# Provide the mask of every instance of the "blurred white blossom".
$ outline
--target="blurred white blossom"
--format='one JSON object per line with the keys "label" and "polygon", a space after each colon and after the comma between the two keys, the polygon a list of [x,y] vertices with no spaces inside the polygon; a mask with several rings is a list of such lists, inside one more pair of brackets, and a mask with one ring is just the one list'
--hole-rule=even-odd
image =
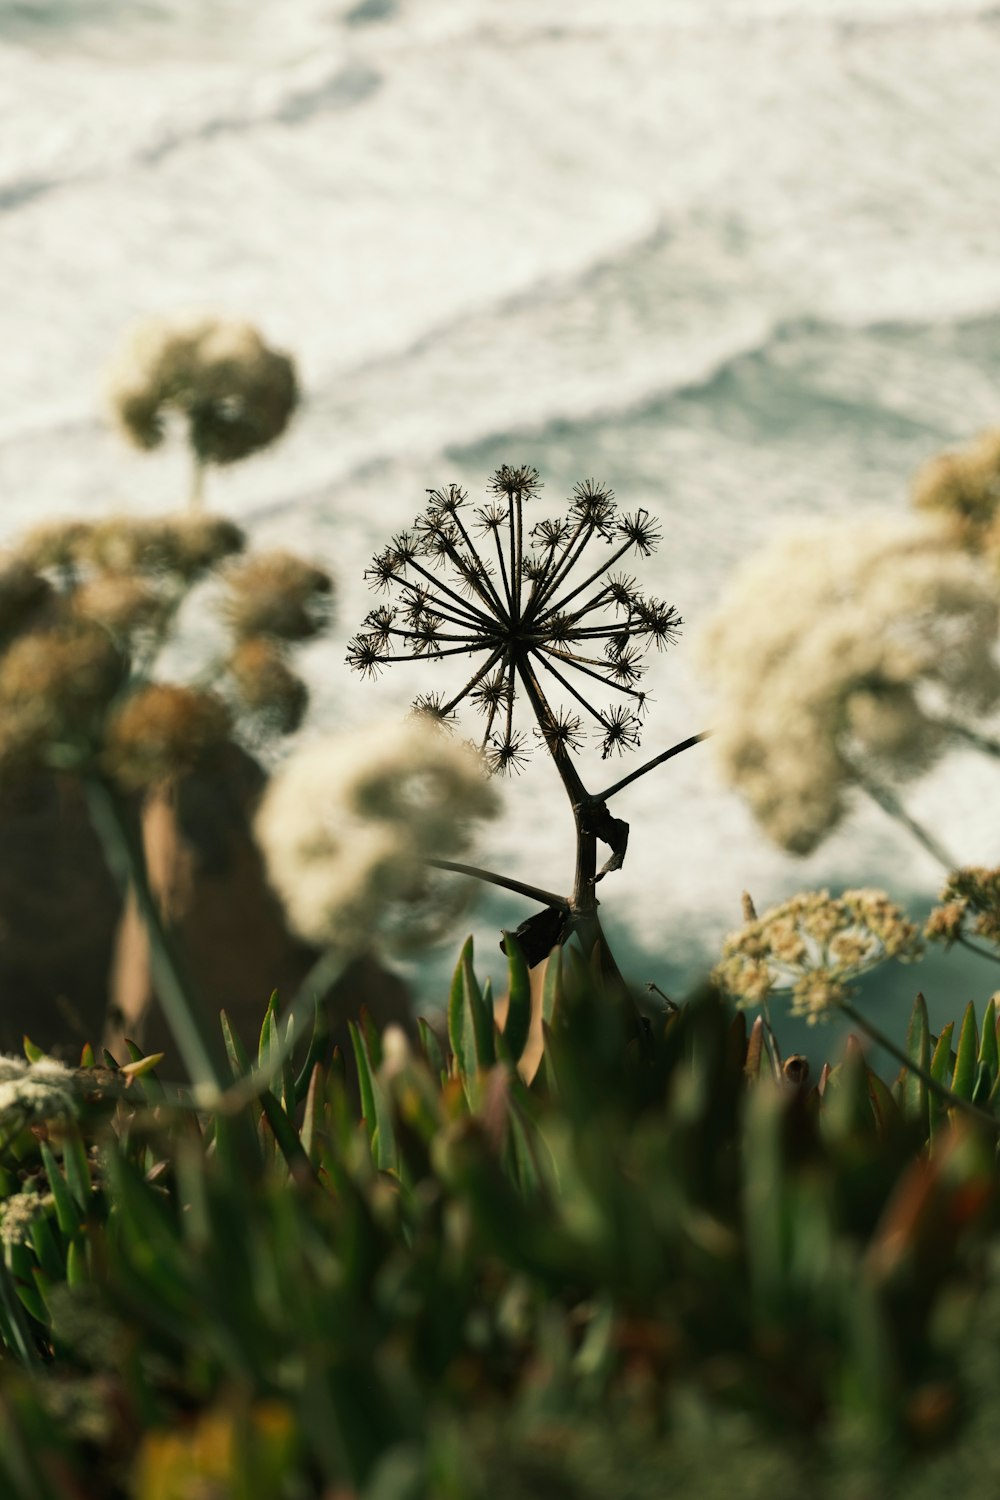
{"label": "blurred white blossom", "polygon": [[725,779],[747,798],[760,824],[775,841],[790,851],[807,854],[831,831],[846,810],[845,797],[861,766],[872,765],[905,777],[924,771],[949,743],[955,721],[985,712],[1000,700],[1000,673],[993,655],[998,629],[998,597],[994,578],[978,560],[950,545],[938,526],[874,518],[863,523],[827,522],[782,538],[744,564],[722,606],[703,632],[699,650],[718,699],[715,745]]}
{"label": "blurred white blossom", "polygon": [[271,880],[297,933],[310,941],[351,953],[370,945],[377,932],[403,943],[432,937],[451,912],[460,886],[451,875],[443,885],[426,866],[427,857],[455,858],[468,851],[473,821],[496,814],[498,798],[484,777],[481,759],[468,747],[448,739],[427,722],[416,717],[401,724],[380,725],[350,734],[313,741],[292,755],[272,777],[255,823]]}
{"label": "blurred white blossom", "polygon": [[30,1121],[73,1117],[78,1109],[73,1073],[55,1059],[45,1058],[33,1063],[15,1056],[0,1055],[0,1134],[7,1139]]}

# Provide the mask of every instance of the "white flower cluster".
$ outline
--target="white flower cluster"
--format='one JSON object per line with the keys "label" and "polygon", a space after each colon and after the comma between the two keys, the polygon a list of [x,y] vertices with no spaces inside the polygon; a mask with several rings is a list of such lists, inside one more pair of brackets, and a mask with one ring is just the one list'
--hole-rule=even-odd
{"label": "white flower cluster", "polygon": [[791,1014],[805,1016],[811,1024],[822,1019],[850,996],[852,982],[886,958],[916,959],[921,951],[918,929],[883,891],[858,888],[833,898],[828,891],[802,892],[751,920],[725,940],[722,959],[713,972],[714,981],[743,1007],[761,1004],[774,992],[792,992]]}
{"label": "white flower cluster", "polygon": [[48,1058],[32,1063],[16,1056],[0,1055],[0,1131],[6,1136],[30,1121],[74,1117],[77,1108],[73,1074],[56,1060]]}
{"label": "white flower cluster", "polygon": [[32,1191],[23,1191],[9,1197],[0,1204],[0,1243],[7,1245],[23,1244],[29,1237],[32,1224],[36,1218],[53,1200],[51,1196]]}
{"label": "white flower cluster", "polygon": [[472,749],[449,740],[425,720],[418,719],[315,741],[295,753],[273,776],[259,810],[256,827],[270,877],[295,930],[307,940],[352,954],[370,945],[377,931],[405,942],[431,936],[443,913],[425,862],[429,856],[452,858],[467,851],[472,821],[496,814],[498,798],[485,779],[481,761]]}
{"label": "white flower cluster", "polygon": [[830,522],[781,539],[748,562],[738,574],[724,604],[702,634],[701,653],[721,708],[715,742],[725,778],[747,798],[760,824],[777,843],[795,853],[809,853],[840,820],[857,765],[882,760],[903,776],[924,770],[948,743],[947,721],[926,706],[934,695],[959,711],[981,713],[1000,700],[1000,673],[993,655],[999,625],[996,583],[980,562],[946,543],[938,526],[877,520],[867,524]]}

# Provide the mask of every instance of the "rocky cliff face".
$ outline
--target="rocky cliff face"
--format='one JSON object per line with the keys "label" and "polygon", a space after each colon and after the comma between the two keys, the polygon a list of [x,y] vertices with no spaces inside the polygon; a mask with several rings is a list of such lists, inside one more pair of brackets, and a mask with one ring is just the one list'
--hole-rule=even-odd
{"label": "rocky cliff face", "polygon": [[[0,793],[0,1048],[18,1051],[25,1031],[39,1046],[73,1056],[84,1040],[102,1041],[120,1056],[125,1035],[149,1050],[176,1052],[154,995],[145,936],[131,900],[123,903],[106,870],[78,782],[68,777],[39,774]],[[170,782],[137,807],[151,879],[184,951],[199,997],[213,1015],[225,1007],[248,1047],[252,1047],[271,991],[290,1002],[317,953],[289,933],[280,907],[268,885],[251,830],[252,815],[266,778],[256,761],[234,746],[211,767]],[[395,1022],[411,1029],[412,1019],[407,987],[371,957],[354,962],[328,997],[335,1036],[349,1057],[346,1021],[366,1005],[379,1025]]]}

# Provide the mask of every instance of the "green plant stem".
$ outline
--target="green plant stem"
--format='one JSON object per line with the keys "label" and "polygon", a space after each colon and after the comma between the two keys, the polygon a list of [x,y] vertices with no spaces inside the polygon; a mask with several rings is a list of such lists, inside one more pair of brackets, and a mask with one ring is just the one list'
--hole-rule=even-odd
{"label": "green plant stem", "polygon": [[981,957],[1000,964],[1000,954],[980,946],[963,935],[960,934],[957,940],[961,945],[969,951]]}
{"label": "green plant stem", "polygon": [[611,786],[594,796],[593,801],[604,802],[647,773],[668,760],[710,737],[713,731],[709,730],[691,736],[669,748]]}
{"label": "green plant stem", "polygon": [[163,920],[149,877],[140,831],[133,826],[124,798],[110,782],[94,773],[84,778],[90,817],[103,849],[105,859],[125,898],[132,892],[149,941],[151,971],[158,997],[189,1076],[197,1088],[217,1095],[231,1083],[221,1046],[209,1026],[207,1012],[198,999],[175,940]]}
{"label": "green plant stem", "polygon": [[875,781],[852,762],[851,767],[855,782],[879,807],[908,831],[914,839],[947,870],[958,868],[958,863],[943,845],[908,813],[901,801],[892,790]]}
{"label": "green plant stem", "polygon": [[935,720],[942,728],[993,758],[1000,759],[1000,743],[988,736],[960,722],[949,719]]}
{"label": "green plant stem", "polygon": [[200,512],[204,507],[204,486],[206,465],[198,455],[194,452],[188,504],[189,508],[192,512]]}
{"label": "green plant stem", "polygon": [[568,911],[570,907],[569,901],[564,897],[526,883],[474,866],[438,858],[430,858],[425,862],[432,867],[463,875],[507,889],[548,906]]}
{"label": "green plant stem", "polygon": [[989,1127],[996,1133],[1000,1134],[1000,1121],[995,1116],[972,1103],[959,1097],[911,1058],[886,1035],[868,1021],[866,1017],[846,1001],[839,1001],[838,1008],[861,1028],[877,1044],[923,1081],[927,1087],[946,1103],[951,1108],[956,1108]]}

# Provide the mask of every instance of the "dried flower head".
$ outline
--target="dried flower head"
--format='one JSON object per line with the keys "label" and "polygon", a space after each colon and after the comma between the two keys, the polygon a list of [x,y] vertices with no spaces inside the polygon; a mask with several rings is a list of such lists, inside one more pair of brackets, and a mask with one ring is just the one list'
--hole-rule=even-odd
{"label": "dried flower head", "polygon": [[397,936],[418,937],[426,931],[428,901],[434,896],[425,861],[428,856],[454,857],[467,850],[473,821],[494,815],[497,803],[476,757],[462,746],[443,738],[422,719],[410,719],[401,725],[383,726],[312,743],[295,753],[274,775],[262,801],[256,827],[272,884],[282,900],[293,928],[307,940],[353,953],[369,945],[378,931],[394,925]]}
{"label": "dried flower head", "polygon": [[0,641],[10,633],[20,629],[51,593],[49,585],[30,564],[18,557],[0,558]]}
{"label": "dried flower head", "polygon": [[128,642],[132,637],[147,631],[156,631],[165,623],[167,604],[163,597],[144,580],[119,574],[101,574],[80,585],[70,596],[69,601],[73,613],[77,618],[101,625],[113,636]]}
{"label": "dried flower head", "polygon": [[791,1014],[805,1016],[810,1023],[823,1019],[852,994],[853,981],[886,959],[914,960],[922,952],[917,928],[882,890],[858,889],[832,898],[828,891],[802,893],[752,919],[724,940],[722,960],[713,971],[713,980],[743,1007],[764,1003],[772,993],[791,992]]}
{"label": "dried flower head", "polygon": [[950,873],[939,897],[941,904],[932,910],[924,930],[928,940],[942,941],[949,945],[969,932],[994,944],[1000,944],[1000,868],[962,867]]}
{"label": "dried flower head", "polygon": [[227,663],[238,711],[249,716],[262,733],[289,734],[299,727],[308,703],[308,691],[304,683],[290,668],[280,647],[271,638],[251,637],[238,643]]}
{"label": "dried flower head", "polygon": [[333,582],[326,572],[292,553],[277,550],[252,556],[231,566],[225,573],[226,594],[222,608],[228,623],[238,639],[260,636],[272,636],[285,641],[305,640],[320,632],[329,621]]}
{"label": "dried flower head", "polygon": [[231,720],[226,706],[212,693],[170,684],[153,683],[132,693],[111,713],[106,730],[103,760],[105,769],[123,784],[136,787],[146,786],[192,769],[227,741]]}
{"label": "dried flower head", "polygon": [[89,622],[81,622],[31,632],[17,637],[0,658],[0,760],[18,761],[27,752],[38,754],[50,765],[67,764],[84,757],[100,734],[104,714],[124,680],[128,663],[105,630]]}
{"label": "dried flower head", "polygon": [[942,544],[939,530],[894,522],[857,524],[830,523],[779,540],[744,566],[700,642],[704,662],[717,690],[721,712],[715,743],[726,779],[746,796],[759,822],[778,843],[796,853],[809,853],[840,820],[859,764],[885,762],[900,776],[924,770],[949,742],[949,724],[926,706],[928,690],[950,701],[960,716],[989,709],[1000,697],[1000,675],[993,653],[998,624],[996,589],[987,571],[973,559]]}
{"label": "dried flower head", "polygon": [[171,575],[189,584],[232,554],[241,551],[245,543],[244,533],[233,523],[223,519],[191,514],[182,514],[163,518],[113,517],[89,527],[77,542],[77,561],[106,571],[129,574]]}
{"label": "dried flower head", "polygon": [[991,430],[982,434],[964,449],[940,454],[933,458],[918,471],[913,485],[913,503],[919,509],[942,519],[960,543],[974,550],[986,550],[994,556],[1000,556],[1000,534],[997,530],[997,521],[1000,514],[1000,430]]}
{"label": "dried flower head", "polygon": [[[575,487],[566,517],[525,525],[524,506],[536,499],[542,484],[535,468],[504,465],[493,474],[488,504],[470,508],[466,493],[457,486],[429,491],[429,504],[410,532],[399,533],[374,560],[366,575],[373,587],[393,595],[393,602],[372,611],[348,649],[348,663],[369,678],[394,661],[472,657],[476,667],[458,690],[417,701],[446,724],[465,700],[484,718],[479,745],[493,771],[508,772],[521,766],[530,749],[530,738],[513,724],[518,694],[527,696],[542,740],[559,756],[582,747],[585,722],[595,729],[605,757],[638,745],[645,695],[638,686],[643,651],[652,642],[660,648],[675,637],[682,623],[674,608],[642,595],[628,576],[610,571],[629,551],[647,556],[657,544],[659,529],[648,511],[620,514],[611,490],[590,480]],[[617,696],[610,708],[597,707],[591,700],[595,682]],[[587,550],[597,540],[612,548],[596,562]],[[548,692],[567,700],[553,706]]]}
{"label": "dried flower head", "polygon": [[45,521],[30,529],[18,543],[17,554],[29,567],[41,571],[49,569],[64,570],[73,569],[80,560],[88,537],[92,529],[91,523],[80,521]]}
{"label": "dried flower head", "polygon": [[127,333],[108,374],[108,395],[111,411],[125,435],[139,448],[152,449],[163,440],[166,413],[172,409],[186,419],[190,446],[202,462],[224,464],[239,460],[272,442],[284,431],[299,399],[294,367],[289,357],[268,347],[252,324],[207,317],[168,318],[156,317],[137,323]]}

